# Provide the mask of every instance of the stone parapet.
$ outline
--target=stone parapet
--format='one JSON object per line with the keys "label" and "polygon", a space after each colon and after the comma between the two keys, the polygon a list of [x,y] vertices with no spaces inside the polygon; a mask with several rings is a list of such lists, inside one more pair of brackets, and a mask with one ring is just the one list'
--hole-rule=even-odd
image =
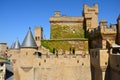
{"label": "stone parapet", "polygon": [[[87,56],[85,58],[81,58],[79,55],[75,58],[76,57],[68,58],[64,58],[61,54],[60,57],[56,58],[58,57],[51,58],[53,57],[47,58],[45,57],[41,58],[35,57],[31,57],[31,59],[29,59],[29,56],[24,59],[24,61],[21,65],[20,61],[21,63],[21,58],[17,58],[19,59],[17,63],[16,64],[16,69],[20,75],[20,79],[18,80],[31,80],[29,79],[37,80],[41,79],[54,80],[64,80],[62,79],[67,80],[91,80],[90,64],[89,60],[90,61],[89,55],[85,55]],[[27,61],[28,60],[30,61],[26,64],[32,64],[30,65],[25,65],[25,63],[24,62]],[[49,56],[53,56],[55,55],[51,55]],[[45,56],[44,54],[43,56]],[[31,77],[28,77],[29,76]]]}
{"label": "stone parapet", "polygon": [[103,30],[101,30],[101,33],[104,34],[116,34],[116,30],[115,30],[111,28],[106,28]]}
{"label": "stone parapet", "polygon": [[98,4],[94,4],[93,6],[89,6],[86,4],[84,4],[84,13],[94,13],[94,11],[97,15],[98,13]]}
{"label": "stone parapet", "polygon": [[60,17],[50,17],[50,22],[83,22],[84,18],[83,17],[75,16],[77,17],[67,16],[62,16]]}

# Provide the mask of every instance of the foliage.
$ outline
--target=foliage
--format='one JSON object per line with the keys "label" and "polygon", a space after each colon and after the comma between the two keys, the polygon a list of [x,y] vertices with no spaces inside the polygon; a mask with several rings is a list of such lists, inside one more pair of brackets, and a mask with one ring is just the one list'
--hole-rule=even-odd
{"label": "foliage", "polygon": [[65,41],[53,40],[42,40],[42,46],[43,46],[50,50],[50,52],[53,52],[53,49],[60,50],[69,50],[69,49],[72,45]]}
{"label": "foliage", "polygon": [[69,26],[65,26],[64,24],[64,26],[56,24],[52,24],[54,25],[51,25],[51,39],[55,39],[68,38],[84,38],[84,30],[81,25],[71,26],[73,27]]}
{"label": "foliage", "polygon": [[[53,49],[55,49],[59,51],[61,50],[62,51],[63,50],[70,51],[70,48],[73,48],[74,45],[75,50],[80,50],[87,51],[88,49],[88,42],[83,40],[73,41],[74,42],[63,40],[42,40],[42,43],[41,41],[42,46],[43,46],[50,50],[50,52],[54,53],[53,52]],[[72,43],[77,43],[75,44]],[[80,49],[80,47],[81,47],[81,48]]]}

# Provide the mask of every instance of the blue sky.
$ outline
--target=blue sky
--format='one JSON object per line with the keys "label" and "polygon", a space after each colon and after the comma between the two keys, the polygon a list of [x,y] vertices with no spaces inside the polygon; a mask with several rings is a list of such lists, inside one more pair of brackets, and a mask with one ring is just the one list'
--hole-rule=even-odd
{"label": "blue sky", "polygon": [[115,24],[117,18],[120,13],[120,0],[0,0],[0,42],[4,42],[8,43],[9,46],[18,38],[21,44],[28,30],[29,26],[30,26],[33,33],[34,33],[34,26],[42,26],[44,31],[44,36],[48,39],[49,39],[50,33],[50,27],[49,18],[54,15],[54,11],[58,10],[61,11],[61,14],[64,14],[68,16],[82,16],[83,4],[87,3],[90,7],[91,6],[95,3],[98,3],[99,9],[99,16],[98,14],[99,22],[101,19],[105,19],[108,21],[109,25],[110,23]]}

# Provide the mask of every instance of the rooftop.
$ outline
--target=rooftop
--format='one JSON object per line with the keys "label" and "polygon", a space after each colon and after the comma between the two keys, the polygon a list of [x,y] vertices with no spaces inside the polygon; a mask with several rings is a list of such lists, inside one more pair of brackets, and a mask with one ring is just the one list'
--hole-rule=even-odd
{"label": "rooftop", "polygon": [[23,49],[23,47],[25,48],[29,47],[27,48],[37,48],[37,46],[33,36],[30,28],[29,29],[26,36],[25,37],[21,46]]}

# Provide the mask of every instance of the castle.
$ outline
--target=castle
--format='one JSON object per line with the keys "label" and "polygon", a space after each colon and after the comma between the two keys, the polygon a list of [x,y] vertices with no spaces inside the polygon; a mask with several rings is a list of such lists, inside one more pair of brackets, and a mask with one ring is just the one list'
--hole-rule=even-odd
{"label": "castle", "polygon": [[51,31],[50,36],[50,40],[47,40],[43,39],[43,34],[42,36],[43,31],[42,27],[35,27],[34,30],[34,35],[33,37],[30,27],[23,41],[22,45],[21,46],[18,40],[16,40],[8,51],[8,54],[10,58],[11,65],[13,66],[14,72],[14,80],[119,80],[120,78],[120,49],[119,51],[120,45],[120,15],[117,20],[117,24],[111,24],[109,28],[106,20],[101,20],[99,26],[98,23],[98,4],[95,4],[91,7],[85,4],[84,5],[83,11],[81,17],[75,16],[70,16],[62,15],[61,17],[60,11],[55,11],[54,16],[50,17],[50,25]]}

